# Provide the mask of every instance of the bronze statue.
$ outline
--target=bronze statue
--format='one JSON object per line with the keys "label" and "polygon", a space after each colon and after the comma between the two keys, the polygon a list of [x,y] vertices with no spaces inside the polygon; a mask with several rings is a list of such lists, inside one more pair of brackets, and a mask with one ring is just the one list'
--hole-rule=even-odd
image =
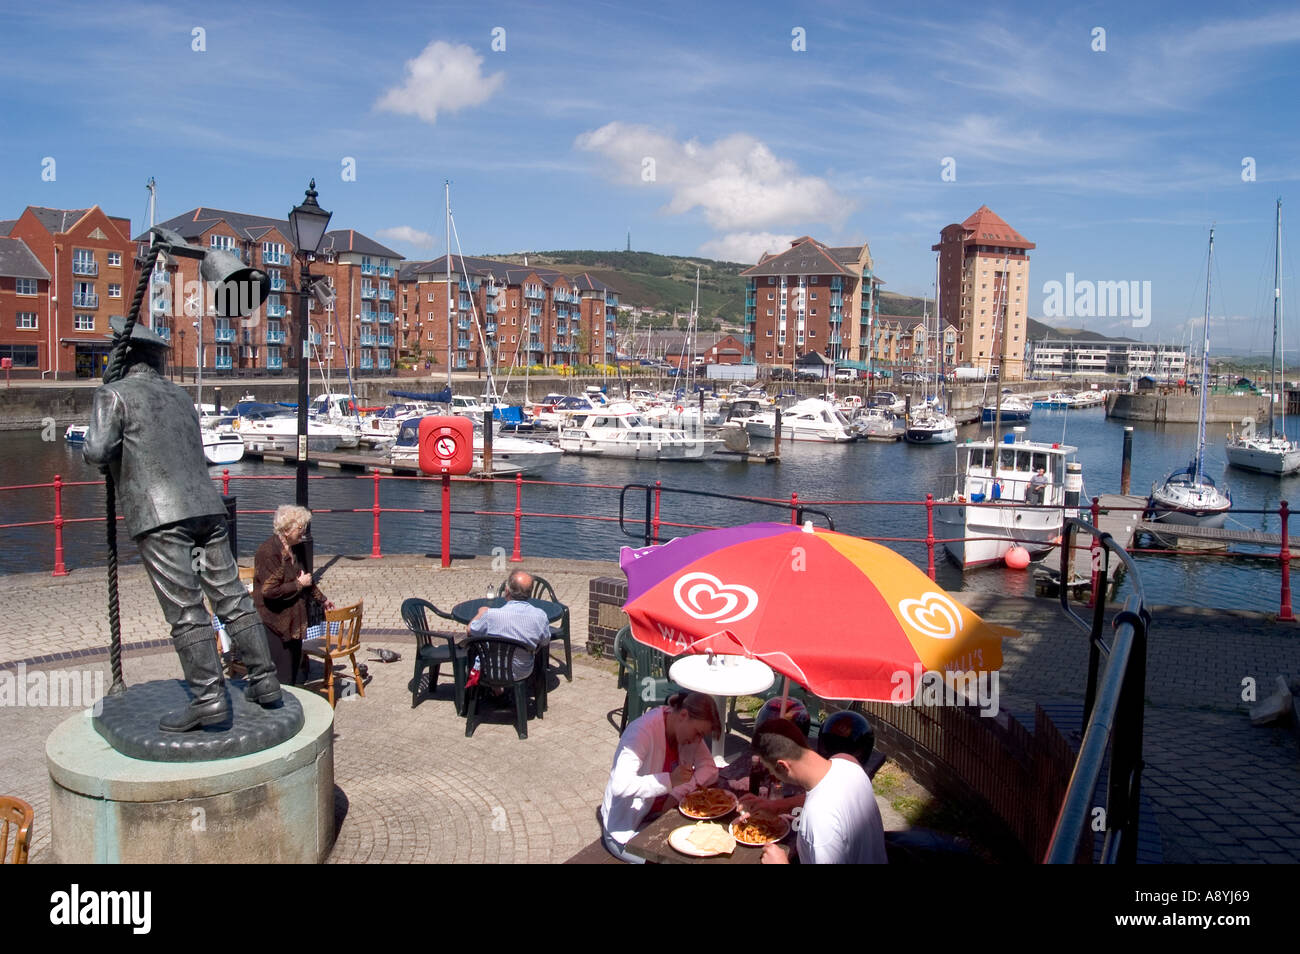
{"label": "bronze statue", "polygon": [[[169,343],[141,324],[135,324],[128,343],[122,377],[97,389],[84,448],[85,459],[110,471],[128,532],[134,538],[168,624],[193,698],[188,707],[163,716],[158,727],[167,732],[182,732],[227,721],[230,712],[210,613],[203,607],[205,594],[248,668],[247,698],[266,707],[280,703],[282,695],[261,622],[242,582],[229,544],[225,507],[207,472],[197,414],[188,394],[162,376]],[[120,336],[126,323],[116,317],[111,324]]]}

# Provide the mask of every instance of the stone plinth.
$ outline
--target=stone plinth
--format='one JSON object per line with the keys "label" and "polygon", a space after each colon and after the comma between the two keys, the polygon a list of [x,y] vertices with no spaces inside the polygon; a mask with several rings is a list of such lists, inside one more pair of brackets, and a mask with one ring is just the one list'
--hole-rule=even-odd
{"label": "stone plinth", "polygon": [[293,738],[254,754],[205,762],[172,763],[137,760],[117,752],[95,729],[89,713],[79,713],[62,722],[46,740],[46,753],[51,785],[50,819],[54,860],[60,863],[316,863],[326,858],[335,838],[333,777],[333,709],[319,696],[286,686],[301,706],[305,725]]}

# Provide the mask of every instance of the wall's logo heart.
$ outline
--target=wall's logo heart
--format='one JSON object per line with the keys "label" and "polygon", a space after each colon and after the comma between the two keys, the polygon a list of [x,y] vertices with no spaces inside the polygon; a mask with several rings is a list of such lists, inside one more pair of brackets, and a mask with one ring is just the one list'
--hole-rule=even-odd
{"label": "wall's logo heart", "polygon": [[920,599],[905,599],[898,604],[898,611],[907,623],[925,635],[939,639],[953,639],[963,627],[964,623],[960,611],[953,601],[943,593],[931,591],[922,594]]}
{"label": "wall's logo heart", "polygon": [[682,575],[674,585],[673,595],[678,607],[697,620],[724,623],[736,621],[746,618],[757,608],[758,598],[755,590],[740,584],[724,584],[716,577],[706,572],[695,572]]}

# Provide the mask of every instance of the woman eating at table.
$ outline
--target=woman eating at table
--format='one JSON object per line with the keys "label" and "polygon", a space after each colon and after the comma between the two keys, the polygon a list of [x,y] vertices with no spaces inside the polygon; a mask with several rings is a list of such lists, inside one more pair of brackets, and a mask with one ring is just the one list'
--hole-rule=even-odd
{"label": "woman eating at table", "polygon": [[652,709],[628,725],[619,741],[600,811],[603,843],[610,853],[626,862],[641,863],[641,859],[625,854],[624,847],[644,821],[678,801],[695,788],[707,786],[716,780],[718,773],[706,738],[723,731],[714,701],[706,694],[679,692],[668,698],[667,705]]}

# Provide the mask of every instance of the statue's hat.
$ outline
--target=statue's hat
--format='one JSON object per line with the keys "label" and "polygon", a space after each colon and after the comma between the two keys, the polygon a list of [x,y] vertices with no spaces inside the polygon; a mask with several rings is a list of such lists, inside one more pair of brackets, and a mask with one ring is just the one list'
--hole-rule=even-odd
{"label": "statue's hat", "polygon": [[[133,347],[147,346],[162,349],[170,349],[170,342],[158,335],[143,322],[137,321],[133,328],[130,343]],[[114,338],[122,333],[125,327],[125,318],[121,316],[113,316],[110,320],[110,325],[115,333]]]}

